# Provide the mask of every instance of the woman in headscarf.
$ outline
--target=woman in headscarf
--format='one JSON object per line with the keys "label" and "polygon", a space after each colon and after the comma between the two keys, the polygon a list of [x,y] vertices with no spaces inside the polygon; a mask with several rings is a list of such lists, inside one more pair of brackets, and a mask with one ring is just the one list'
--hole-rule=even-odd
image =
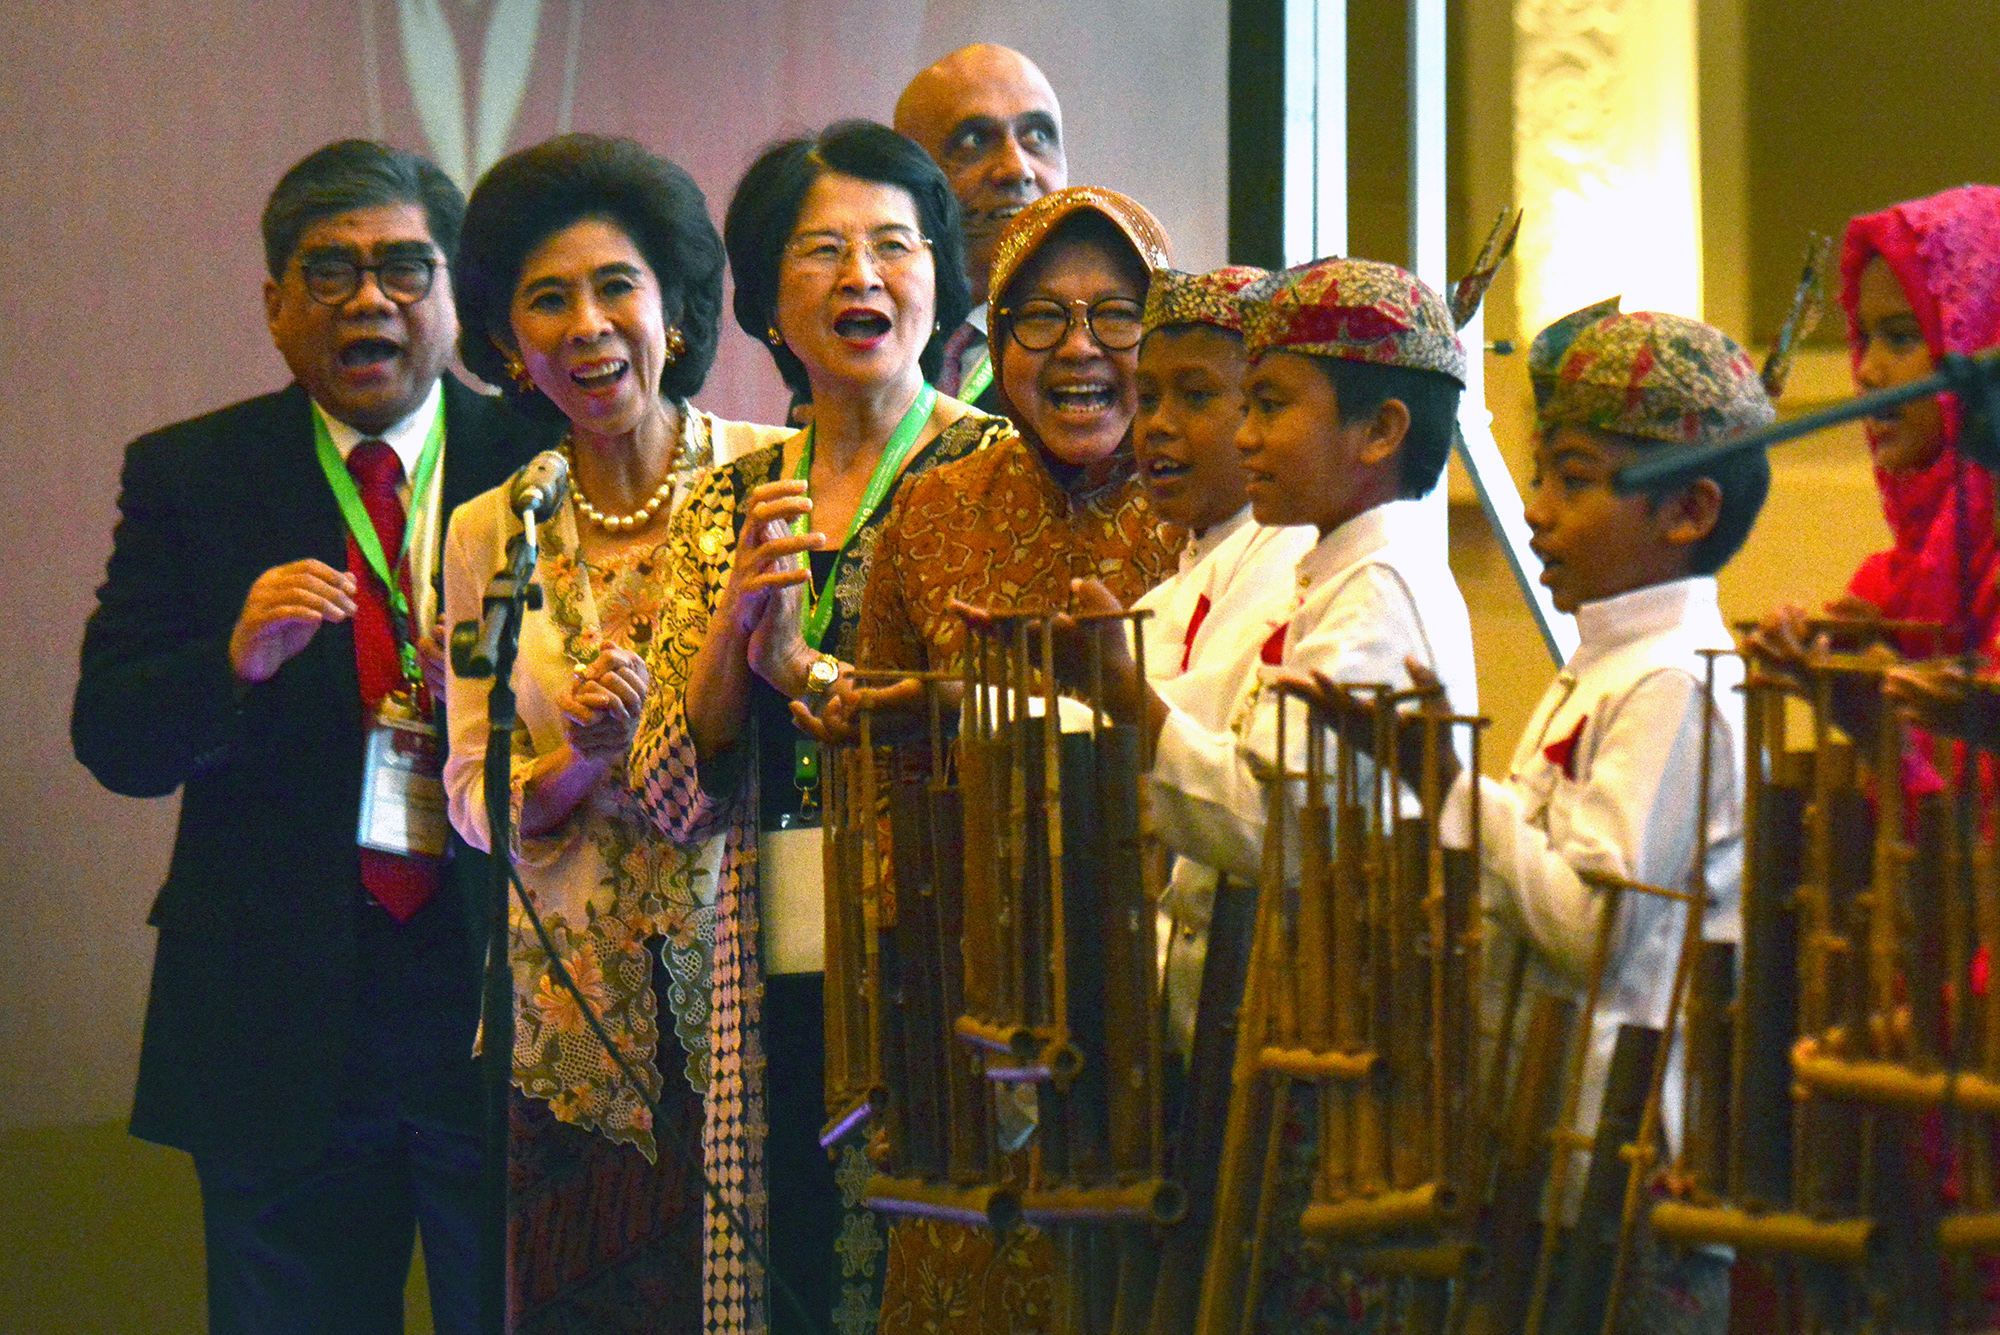
{"label": "woman in headscarf", "polygon": [[[1183,534],[1159,521],[1137,472],[1130,433],[1137,407],[1136,366],[1150,272],[1169,263],[1167,236],[1149,212],[1122,194],[1095,187],[1072,187],[1044,197],[1015,217],[997,244],[992,275],[992,344],[997,382],[1018,433],[910,485],[889,520],[861,607],[859,663],[870,668],[948,670],[956,668],[966,629],[953,601],[994,609],[1044,610],[1069,606],[1072,579],[1099,579],[1127,604],[1175,569]],[[962,1335],[1058,1329],[1072,1296],[1063,1292],[1048,1236],[1029,1230],[998,1246],[989,1228],[913,1216],[892,1226],[880,1335]],[[838,731],[844,724],[844,698],[830,703],[823,720]]]}
{"label": "woman in headscarf", "polygon": [[861,612],[861,661],[870,668],[951,670],[963,645],[964,621],[949,607],[953,600],[996,610],[1066,608],[1072,579],[1097,578],[1125,605],[1175,570],[1184,533],[1160,523],[1137,472],[1130,432],[1137,406],[1136,365],[1150,271],[1169,264],[1166,233],[1144,207],[1114,191],[1083,185],[1044,196],[1014,218],[995,249],[991,347],[998,385],[1019,434],[910,488],[891,517]]}
{"label": "woman in headscarf", "polygon": [[[715,355],[723,251],[700,191],[684,171],[629,140],[573,134],[518,152],[495,165],[473,191],[454,275],[464,361],[532,416],[566,423],[571,492],[542,530],[538,579],[545,603],[526,617],[514,677],[519,706],[511,775],[515,864],[560,960],[644,1084],[635,1089],[608,1059],[523,911],[516,905],[508,945],[515,981],[508,1278],[510,1331],[702,1331],[702,1186],[687,1162],[700,1154],[713,1059],[705,983],[715,910],[695,851],[658,840],[626,780],[626,751],[650,684],[644,658],[679,594],[661,575],[668,520],[704,470],[782,432],[720,421],[690,405]],[[477,621],[488,580],[507,565],[507,540],[520,529],[503,486],[470,501],[452,516],[445,561],[447,622]],[[489,848],[483,761],[488,735],[486,683],[453,677],[448,702],[453,735],[445,775],[452,820],[470,844]],[[711,1304],[706,1330],[734,1329]]]}

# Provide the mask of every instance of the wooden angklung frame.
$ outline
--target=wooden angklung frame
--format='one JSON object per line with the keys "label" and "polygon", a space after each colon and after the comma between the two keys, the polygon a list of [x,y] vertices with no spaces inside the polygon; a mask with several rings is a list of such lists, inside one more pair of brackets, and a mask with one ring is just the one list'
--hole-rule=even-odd
{"label": "wooden angklung frame", "polygon": [[[2000,994],[1985,978],[2000,943],[2000,874],[1995,873],[1991,752],[1912,735],[1894,702],[1883,697],[1884,657],[1818,649],[1810,652],[1802,704],[1794,681],[1754,673],[1746,684],[1747,836],[1740,1001],[1724,1008],[1710,1003],[1712,1051],[1690,1070],[1691,1131],[1679,1170],[1688,1198],[1655,1204],[1651,1219],[1660,1235],[1688,1244],[1724,1243],[1757,1260],[1773,1282],[1777,1329],[1799,1333],[1982,1328],[1988,1316],[1973,1258],[2000,1255],[2000,1208],[1995,1204],[1995,1115],[2000,1112]],[[1928,764],[1939,787],[1906,810],[1904,773]],[[1863,736],[1843,734],[1836,719],[1845,717]]]}
{"label": "wooden angklung frame", "polygon": [[[876,1171],[867,1193],[875,1209],[1049,1232],[1066,1264],[1061,1331],[1238,1334],[1259,1329],[1279,1259],[1289,1251],[1385,1280],[1403,1330],[1546,1335],[1615,1331],[1643,1239],[1735,1247],[1775,1278],[1778,1329],[1805,1335],[1873,1329],[1949,1329],[1978,1310],[1976,1257],[2000,1253],[1995,1131],[2000,1108],[2000,989],[1984,984],[2000,946],[2000,884],[1988,753],[1929,742],[1943,791],[1905,812],[1899,775],[1912,739],[1893,707],[1856,744],[1834,726],[1836,698],[1877,696],[1882,668],[1859,655],[1818,654],[1788,739],[1784,684],[1753,671],[1745,685],[1745,849],[1741,944],[1706,940],[1705,832],[1691,884],[1664,888],[1589,876],[1602,904],[1586,986],[1573,998],[1523,988],[1524,955],[1490,953],[1479,908],[1477,850],[1442,847],[1439,757],[1456,744],[1476,754],[1478,725],[1384,688],[1283,692],[1278,753],[1291,759],[1267,784],[1268,835],[1259,885],[1220,884],[1185,1085],[1169,1078],[1154,938],[1160,869],[1137,731],[1053,697],[1049,619],[1007,614],[970,639],[962,673],[923,677],[922,727],[882,746],[872,714],[827,764],[829,1139],[865,1121]],[[1660,1030],[1623,1026],[1593,1136],[1578,1136],[1585,1049],[1625,902],[1662,895],[1686,906],[1673,989]],[[1664,1089],[1674,1050],[1683,1051],[1681,1137],[1665,1160]],[[1704,747],[1698,791],[1707,794],[1714,756]],[[1580,1197],[1573,1219],[1549,1205]]]}
{"label": "wooden angklung frame", "polygon": [[1047,614],[1007,613],[969,630],[962,673],[922,676],[921,735],[877,744],[878,719],[862,711],[857,744],[832,750],[825,771],[828,908],[828,1143],[865,1121],[876,1172],[866,1192],[873,1209],[990,1225],[1004,1234],[1027,1224],[1048,1231],[1065,1263],[1060,1330],[1075,1332],[1185,1331],[1192,1321],[1229,1068],[1226,1026],[1241,990],[1250,914],[1244,887],[1221,886],[1203,988],[1217,998],[1197,1024],[1195,1054],[1177,1100],[1189,1112],[1169,1124],[1155,931],[1162,872],[1143,778],[1151,764],[1137,729],[1054,691],[1055,626]]}
{"label": "wooden angklung frame", "polygon": [[[1693,883],[1671,888],[1587,875],[1601,906],[1582,1000],[1546,993],[1526,999],[1527,947],[1489,959],[1479,904],[1476,784],[1465,849],[1442,846],[1440,758],[1462,734],[1476,773],[1478,720],[1444,716],[1384,687],[1356,687],[1279,702],[1279,754],[1300,760],[1268,783],[1269,819],[1256,937],[1199,1322],[1201,1335],[1240,1335],[1263,1328],[1274,1255],[1297,1248],[1308,1264],[1382,1279],[1397,1328],[1419,1332],[1590,1333],[1614,1330],[1662,1140],[1663,1091],[1689,979],[1734,971],[1728,948],[1703,943],[1705,838],[1697,837]],[[1593,1136],[1578,1135],[1588,1038],[1619,935],[1622,905],[1633,895],[1663,896],[1684,905],[1684,933],[1661,1030],[1622,1025]],[[1705,832],[1711,755],[1704,746],[1696,828]],[[1566,1228],[1563,1209],[1575,1171],[1583,1171],[1579,1209]]]}

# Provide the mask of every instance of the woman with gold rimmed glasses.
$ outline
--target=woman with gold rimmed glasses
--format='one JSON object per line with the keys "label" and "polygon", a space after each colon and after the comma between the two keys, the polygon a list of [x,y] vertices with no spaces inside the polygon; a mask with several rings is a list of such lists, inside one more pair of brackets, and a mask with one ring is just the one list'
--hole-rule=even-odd
{"label": "woman with gold rimmed glasses", "polygon": [[[818,1144],[823,1102],[823,893],[816,807],[816,752],[791,724],[791,702],[822,699],[853,660],[852,627],[890,503],[910,478],[981,447],[1006,429],[930,388],[945,337],[968,309],[957,206],[941,173],[917,145],[881,125],[851,120],[765,150],[740,182],[725,222],[739,325],[766,343],[791,390],[811,398],[811,427],[717,471],[694,494],[670,535],[668,577],[690,593],[649,659],[656,688],[632,750],[632,778],[667,838],[688,843],[726,830],[715,954],[714,1027],[764,1055],[726,1074],[743,1125],[768,1121],[768,1137],[740,1165],[745,1193],[767,1186],[770,1261],[819,1322],[836,1307],[873,1309],[878,1235],[866,1210],[842,1211],[831,1162]],[[834,1293],[836,1236],[854,1260]]]}
{"label": "woman with gold rimmed glasses", "polygon": [[[1128,603],[1174,570],[1183,535],[1158,520],[1137,473],[1131,442],[1142,313],[1152,270],[1169,263],[1167,237],[1151,213],[1122,194],[1096,187],[1070,187],[1032,203],[1009,224],[996,249],[991,282],[995,373],[1016,430],[991,448],[925,475],[907,487],[887,525],[860,612],[860,662],[873,669],[952,671],[958,668],[966,625],[952,604],[1042,610],[1069,605],[1072,579],[1100,579]],[[1024,1328],[1050,1330],[1073,1296],[1063,1293],[1049,1236],[1033,1230],[997,1246],[990,1228],[912,1215],[892,1228],[879,1330],[884,1335],[982,1335]],[[859,692],[840,691],[818,712],[817,726],[833,737],[847,732],[857,698],[881,707],[916,699],[913,681]],[[1002,1106],[1017,1133],[1033,1119],[1012,1096]]]}

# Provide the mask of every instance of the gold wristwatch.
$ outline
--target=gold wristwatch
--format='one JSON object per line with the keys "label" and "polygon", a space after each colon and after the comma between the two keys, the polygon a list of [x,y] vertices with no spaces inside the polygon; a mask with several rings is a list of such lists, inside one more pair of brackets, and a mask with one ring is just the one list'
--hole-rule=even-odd
{"label": "gold wristwatch", "polygon": [[821,654],[808,667],[805,683],[807,696],[823,697],[832,689],[839,679],[841,668],[840,662],[831,655]]}

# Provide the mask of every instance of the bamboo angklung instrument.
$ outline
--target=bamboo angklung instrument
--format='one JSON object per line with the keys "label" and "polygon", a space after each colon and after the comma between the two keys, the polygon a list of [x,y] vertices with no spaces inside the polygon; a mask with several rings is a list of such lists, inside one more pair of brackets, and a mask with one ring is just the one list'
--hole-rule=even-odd
{"label": "bamboo angklung instrument", "polygon": [[[1192,1320],[1207,1226],[1253,903],[1239,888],[1224,887],[1203,979],[1185,1121],[1166,1124],[1161,1051],[1165,1032],[1154,936],[1159,889],[1142,736],[1091,704],[1065,732],[1054,674],[1058,629],[1051,615],[1005,612],[969,629],[961,673],[925,677],[922,740],[875,746],[875,716],[861,710],[859,744],[833,748],[828,762],[829,1068],[836,1127],[871,1118],[869,1205],[884,1211],[1047,1230],[1067,1263],[1059,1330],[1091,1335],[1186,1329]],[[1096,655],[1099,636],[1086,626],[1082,638]],[[1101,684],[1101,662],[1093,658],[1087,676]],[[1196,1203],[1199,1223],[1182,1224]]]}
{"label": "bamboo angklung instrument", "polygon": [[[1276,1249],[1328,1247],[1360,1268],[1405,1279],[1424,1329],[1446,1319],[1445,1284],[1477,1263],[1470,1203],[1484,1158],[1485,1127],[1474,1124],[1466,1079],[1475,1047],[1479,965],[1475,851],[1444,850],[1436,834],[1443,800],[1439,757],[1461,732],[1476,740],[1479,720],[1399,710],[1416,696],[1375,687],[1347,688],[1333,701],[1311,688],[1272,683],[1278,697],[1276,743],[1284,764],[1266,778],[1267,818],[1252,960],[1240,1017],[1234,1081],[1216,1188],[1215,1223],[1195,1329],[1207,1335],[1251,1330]],[[1397,772],[1403,730],[1416,730],[1421,764],[1416,775]],[[1308,1164],[1293,1163],[1287,1144],[1303,1128],[1311,1147]],[[1293,741],[1298,713],[1304,714],[1303,740]]]}
{"label": "bamboo angklung instrument", "polygon": [[[1683,1243],[1720,1242],[1768,1259],[1785,1289],[1801,1298],[1786,1315],[1786,1330],[1818,1333],[1873,1328],[1941,1330],[1990,1321],[1966,1258],[2000,1254],[2000,1215],[1995,1215],[1992,1147],[2000,1101],[1985,1024],[1995,1002],[1976,965],[2000,947],[1986,755],[1942,742],[1931,749],[1945,791],[1905,811],[1903,773],[1913,754],[1898,709],[1882,695],[1882,659],[1815,649],[1808,657],[1805,691],[1812,745],[1804,752],[1787,751],[1783,721],[1785,681],[1753,674],[1745,686],[1749,738],[1743,968],[1727,1089],[1690,1089],[1692,1104],[1721,1099],[1729,1106],[1719,1178],[1695,1168],[1692,1197],[1654,1206],[1656,1231]],[[1950,1146],[1959,1199],[1948,1207],[1924,1142]],[[1863,772],[1854,745],[1836,731],[1836,716],[1874,719]],[[1715,1080],[1718,1064],[1690,1064],[1690,1081]]]}

